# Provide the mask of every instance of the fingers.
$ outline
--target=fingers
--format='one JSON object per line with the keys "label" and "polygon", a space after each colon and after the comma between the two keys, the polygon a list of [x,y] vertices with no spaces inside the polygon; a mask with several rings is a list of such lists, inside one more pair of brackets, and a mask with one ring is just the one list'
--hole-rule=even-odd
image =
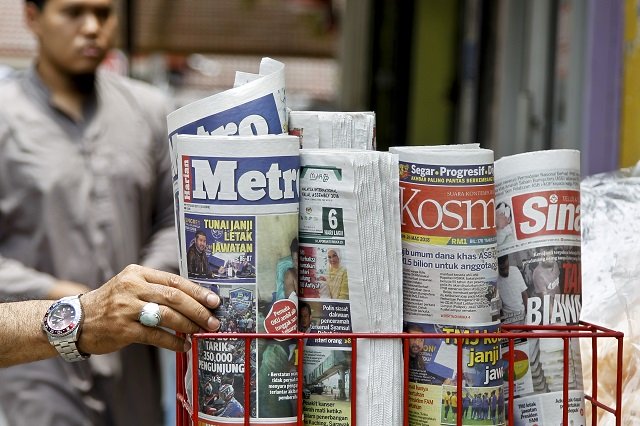
{"label": "fingers", "polygon": [[[160,322],[159,326],[169,328],[179,333],[190,334],[201,332],[204,329],[199,325],[179,312],[166,305],[160,305],[161,322]],[[219,329],[220,325],[219,321],[209,313],[207,321],[207,326],[206,330],[215,332]]]}
{"label": "fingers", "polygon": [[[220,298],[214,293],[187,280],[176,275],[136,265],[130,265],[98,289],[85,293],[81,298],[85,319],[79,343],[84,352],[98,354],[111,352],[135,342],[150,344],[176,351],[185,351],[185,339],[160,328],[165,327],[180,333],[189,334],[204,331],[216,332],[220,327],[220,321],[209,310],[220,305]],[[139,316],[144,306],[151,301],[159,305],[161,318],[160,327],[150,327],[142,325],[139,321]]]}
{"label": "fingers", "polygon": [[161,328],[152,328],[139,325],[143,329],[139,335],[140,337],[138,343],[152,345],[174,351],[179,352],[185,352],[191,347],[190,343],[183,337],[171,333]]}
{"label": "fingers", "polygon": [[208,308],[216,308],[220,303],[220,298],[214,293],[183,278],[176,275],[139,266],[139,274],[146,282],[141,282],[140,301],[140,311],[145,302],[154,302],[160,305],[163,316],[162,326],[186,333],[193,333],[201,330],[216,331],[220,328],[220,321],[213,316]]}
{"label": "fingers", "polygon": [[163,285],[169,287],[175,288],[180,290],[199,302],[210,308],[217,308],[220,304],[221,300],[216,294],[184,278],[177,275],[144,267],[141,267],[142,276],[149,282]]}

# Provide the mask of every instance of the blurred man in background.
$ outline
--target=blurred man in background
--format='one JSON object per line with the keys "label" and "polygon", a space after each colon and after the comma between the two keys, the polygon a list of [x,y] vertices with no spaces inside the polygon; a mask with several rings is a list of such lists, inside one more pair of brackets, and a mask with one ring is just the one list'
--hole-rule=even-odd
{"label": "blurred man in background", "polygon": [[[161,270],[176,270],[177,260],[170,167],[166,134],[167,103],[161,93],[142,83],[96,70],[113,44],[117,23],[113,0],[25,0],[25,21],[37,40],[37,58],[26,73],[0,81],[0,300],[53,299],[85,292],[99,286],[129,264],[135,263]],[[157,425],[162,422],[161,387],[157,355],[153,348],[133,345],[113,355],[95,356],[86,361],[68,364],[59,357],[0,370],[0,404],[11,426],[54,425]]]}

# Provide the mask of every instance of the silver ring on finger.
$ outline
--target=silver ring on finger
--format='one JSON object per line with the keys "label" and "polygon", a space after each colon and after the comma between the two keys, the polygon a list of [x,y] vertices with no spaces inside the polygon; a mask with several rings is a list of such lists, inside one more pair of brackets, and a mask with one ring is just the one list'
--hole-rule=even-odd
{"label": "silver ring on finger", "polygon": [[160,311],[160,307],[158,304],[150,302],[145,304],[140,312],[138,320],[142,325],[150,327],[156,327],[160,324],[162,317]]}

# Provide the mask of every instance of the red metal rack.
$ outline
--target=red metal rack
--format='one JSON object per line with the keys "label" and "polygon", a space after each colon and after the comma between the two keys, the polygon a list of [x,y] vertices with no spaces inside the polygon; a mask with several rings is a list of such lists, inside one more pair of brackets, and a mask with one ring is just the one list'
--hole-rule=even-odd
{"label": "red metal rack", "polygon": [[[548,325],[544,326],[503,325],[500,333],[441,334],[431,333],[339,333],[322,334],[322,337],[351,338],[351,356],[352,366],[357,364],[358,339],[398,338],[403,340],[404,362],[404,383],[409,383],[408,370],[409,348],[407,339],[421,338],[442,339],[457,339],[457,370],[462,371],[462,343],[463,339],[484,338],[500,338],[508,341],[509,349],[509,372],[514,370],[514,348],[515,340],[521,338],[561,338],[564,342],[563,400],[568,400],[568,391],[569,340],[574,338],[591,339],[592,347],[592,393],[584,398],[591,403],[592,417],[592,425],[596,426],[598,410],[604,410],[614,415],[616,426],[622,425],[622,391],[623,333],[585,322],[573,326]],[[317,338],[319,334],[305,334],[301,333],[289,334],[241,333],[218,334],[214,333],[200,333],[192,335],[192,353],[193,393],[190,404],[185,394],[184,379],[189,361],[186,355],[180,353],[176,355],[177,411],[176,425],[181,426],[198,424],[198,343],[199,339],[244,339],[246,353],[250,352],[251,341],[258,338],[297,339],[298,355],[302,360],[305,338]],[[612,408],[598,400],[598,378],[597,341],[602,338],[612,338],[617,340],[617,370],[615,404]],[[303,409],[302,386],[298,386],[297,411],[298,424],[303,425],[302,415]],[[404,425],[408,425],[408,386],[404,386]],[[351,405],[351,423],[356,424],[356,392],[352,390]],[[245,357],[245,383],[250,383],[250,357]],[[514,382],[509,380],[508,385],[509,401],[514,399]],[[462,375],[458,375],[457,384],[457,392],[461,395],[463,386]],[[508,424],[514,425],[513,409],[511,404],[508,413]],[[457,425],[463,425],[462,410],[457,410]],[[568,408],[563,409],[563,424],[568,424]],[[250,412],[245,410],[244,425],[250,425]],[[245,392],[244,406],[249,407],[250,392]],[[356,382],[356,368],[352,368],[352,383]],[[298,377],[302,377],[302,363],[298,363]]]}

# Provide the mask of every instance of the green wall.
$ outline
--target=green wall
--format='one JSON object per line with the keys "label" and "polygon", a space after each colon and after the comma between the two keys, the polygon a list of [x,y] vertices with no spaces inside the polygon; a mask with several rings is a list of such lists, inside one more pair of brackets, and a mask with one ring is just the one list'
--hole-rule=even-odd
{"label": "green wall", "polygon": [[451,94],[455,79],[458,50],[458,24],[459,2],[454,0],[416,0],[415,5],[415,19],[409,102],[407,145],[432,145],[453,143],[452,132],[454,109]]}

